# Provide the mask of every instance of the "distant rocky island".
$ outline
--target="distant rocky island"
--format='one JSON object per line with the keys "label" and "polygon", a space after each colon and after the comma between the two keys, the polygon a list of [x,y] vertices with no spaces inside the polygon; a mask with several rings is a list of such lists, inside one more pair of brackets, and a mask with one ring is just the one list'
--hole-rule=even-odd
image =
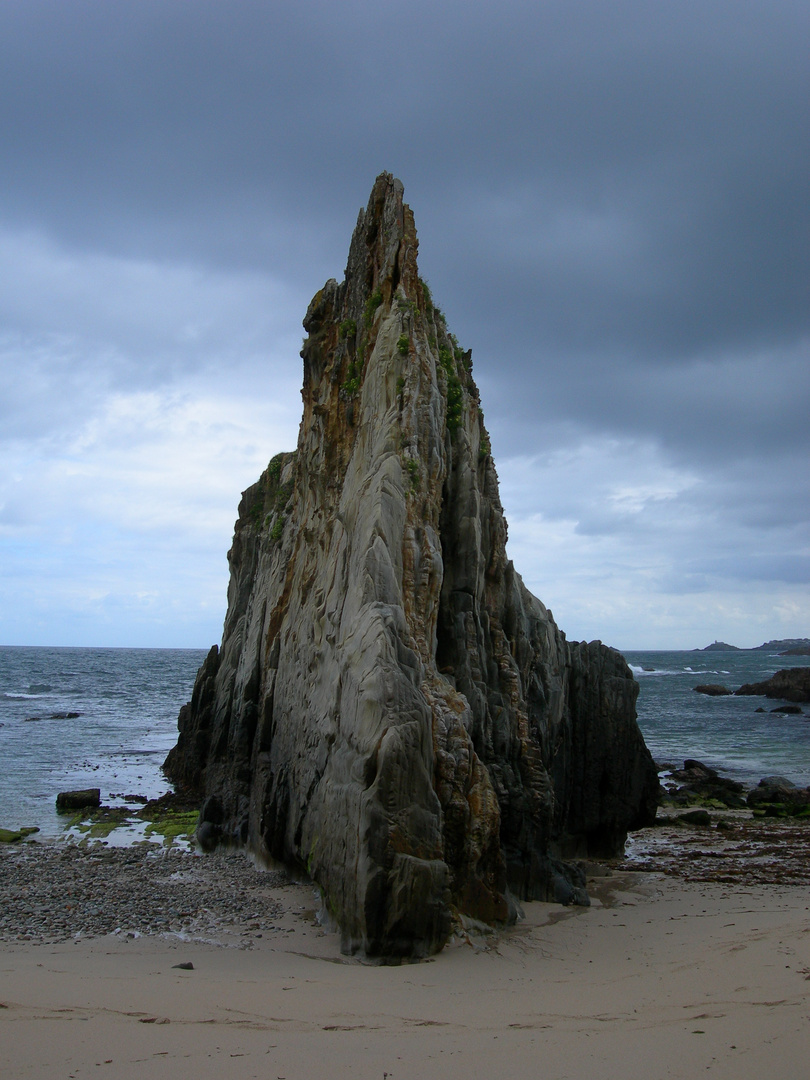
{"label": "distant rocky island", "polygon": [[279,454],[242,497],[231,550],[228,606],[221,647],[213,646],[179,715],[179,740],[164,764],[167,775],[201,800],[200,843],[244,843],[260,857],[278,860],[316,882],[347,951],[388,958],[429,955],[444,946],[455,920],[466,916],[491,924],[513,921],[521,898],[588,903],[583,872],[570,860],[621,853],[627,831],[655,821],[658,786],[657,771],[636,723],[637,684],[622,656],[599,642],[569,643],[544,605],[527,590],[505,553],[506,525],[470,352],[460,346],[418,272],[415,223],[398,180],[380,175],[353,233],[344,281],[329,280],[313,299],[305,316],[303,411],[296,453]]}
{"label": "distant rocky island", "polygon": [[716,641],[705,647],[693,651],[722,651],[726,652],[733,651],[762,651],[775,652],[781,655],[810,655],[810,639],[806,638],[772,640],[751,649],[743,649],[720,641]]}

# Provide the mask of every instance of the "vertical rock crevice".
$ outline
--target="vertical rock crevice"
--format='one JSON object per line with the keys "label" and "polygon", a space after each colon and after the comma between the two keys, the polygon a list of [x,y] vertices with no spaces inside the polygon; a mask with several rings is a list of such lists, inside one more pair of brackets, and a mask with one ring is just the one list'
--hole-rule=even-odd
{"label": "vertical rock crevice", "polygon": [[418,274],[416,229],[399,181],[384,173],[378,178],[353,234],[343,283],[331,280],[314,296],[305,317],[303,413],[296,453],[277,456],[241,500],[230,557],[231,576],[222,645],[211,650],[180,717],[178,743],[166,760],[166,773],[217,808],[205,837],[249,844],[256,852],[295,866],[316,881],[342,933],[344,949],[383,957],[424,956],[441,948],[458,913],[495,923],[514,918],[515,899],[585,900],[576,874],[561,859],[619,850],[629,829],[654,818],[657,775],[635,721],[636,684],[621,656],[599,643],[569,644],[543,605],[527,591],[505,554],[506,527],[469,352],[462,351]]}

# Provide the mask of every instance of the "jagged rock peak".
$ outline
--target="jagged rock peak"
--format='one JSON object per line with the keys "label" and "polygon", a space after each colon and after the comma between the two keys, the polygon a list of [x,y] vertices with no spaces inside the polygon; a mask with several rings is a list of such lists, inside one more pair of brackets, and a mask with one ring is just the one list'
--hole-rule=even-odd
{"label": "jagged rock peak", "polygon": [[231,550],[228,606],[221,648],[213,647],[196,680],[192,700],[180,713],[178,742],[164,765],[173,780],[197,790],[202,802],[200,841],[234,840],[310,874],[342,931],[344,949],[385,957],[426,955],[442,947],[458,914],[497,924],[514,918],[516,898],[587,902],[582,876],[565,858],[616,853],[629,829],[654,819],[658,777],[635,721],[636,684],[621,655],[597,643],[569,644],[544,606],[527,591],[505,554],[506,526],[471,364],[417,273],[417,233],[399,181],[383,172],[357,220],[343,283],[330,280],[314,297],[305,316],[303,414],[296,453],[276,456],[258,482],[243,494]]}

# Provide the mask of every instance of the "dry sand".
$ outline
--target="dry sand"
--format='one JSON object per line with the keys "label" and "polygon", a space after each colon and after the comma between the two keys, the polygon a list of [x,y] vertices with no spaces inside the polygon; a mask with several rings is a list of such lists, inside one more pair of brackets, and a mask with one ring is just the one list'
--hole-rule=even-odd
{"label": "dry sand", "polygon": [[[612,1078],[773,1077],[802,1080],[810,1069],[810,893],[805,885],[750,886],[688,882],[660,874],[620,872],[590,883],[594,902],[588,910],[529,903],[519,926],[494,935],[457,937],[443,952],[428,962],[394,967],[373,966],[340,955],[338,937],[315,924],[313,889],[298,885],[278,886],[272,933],[253,924],[234,925],[184,940],[172,935],[111,935],[53,943],[9,942],[0,945],[0,1064],[3,1078],[228,1078],[394,1080],[473,1077]],[[174,967],[190,961],[193,971]]]}

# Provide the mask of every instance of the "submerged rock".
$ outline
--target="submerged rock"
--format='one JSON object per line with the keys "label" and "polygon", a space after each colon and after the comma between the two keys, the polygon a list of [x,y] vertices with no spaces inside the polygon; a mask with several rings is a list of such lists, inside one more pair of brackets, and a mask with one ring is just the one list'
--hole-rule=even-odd
{"label": "submerged rock", "polygon": [[443,946],[454,913],[492,924],[514,919],[517,898],[586,902],[582,874],[565,859],[618,853],[629,830],[654,821],[658,786],[656,770],[635,721],[636,683],[622,656],[598,642],[570,644],[542,603],[528,592],[505,553],[506,527],[470,355],[458,345],[417,272],[415,226],[399,180],[382,173],[357,221],[343,283],[331,280],[314,296],[305,318],[303,414],[296,453],[278,455],[242,498],[229,558],[231,574],[222,647],[213,647],[197,675],[191,702],[179,714],[179,740],[164,764],[168,775],[206,800],[200,818],[206,844],[230,840],[304,871],[317,882],[348,950],[386,957],[427,955]]}
{"label": "submerged rock", "polygon": [[25,722],[36,722],[48,719],[53,720],[74,719],[79,718],[82,714],[78,712],[74,712],[56,712],[49,714],[46,716],[34,716],[25,718]]}
{"label": "submerged rock", "polygon": [[694,691],[709,696],[723,696],[732,695],[733,692],[728,688],[720,684],[702,684],[694,687]]}

